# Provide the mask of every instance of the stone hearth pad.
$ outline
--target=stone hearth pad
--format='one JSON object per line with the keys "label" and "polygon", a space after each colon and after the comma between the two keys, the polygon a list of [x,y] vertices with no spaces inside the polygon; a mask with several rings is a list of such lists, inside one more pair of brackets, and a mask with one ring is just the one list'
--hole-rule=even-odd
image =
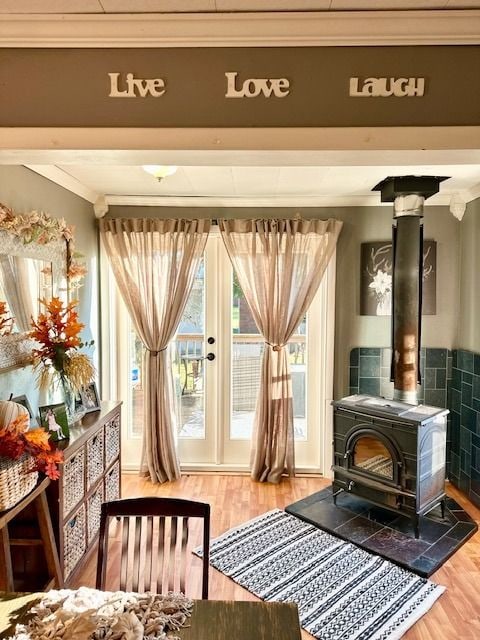
{"label": "stone hearth pad", "polygon": [[477,525],[458,503],[451,498],[447,498],[445,518],[441,517],[440,506],[434,509],[420,519],[420,539],[415,539],[412,521],[407,517],[372,505],[359,497],[349,494],[338,494],[336,507],[333,503],[331,486],[286,507],[285,511],[345,540],[356,544],[361,547],[413,571],[423,577],[429,577],[478,530]]}

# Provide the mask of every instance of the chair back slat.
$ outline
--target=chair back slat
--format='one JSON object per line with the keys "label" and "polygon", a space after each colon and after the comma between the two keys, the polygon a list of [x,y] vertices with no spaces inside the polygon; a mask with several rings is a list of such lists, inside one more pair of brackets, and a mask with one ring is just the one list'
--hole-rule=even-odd
{"label": "chair back slat", "polygon": [[[203,519],[203,549],[202,598],[208,598],[208,573],[210,508],[208,504],[193,501],[170,498],[143,497],[136,499],[127,499],[111,501],[102,505],[98,554],[97,577],[97,589],[106,589],[108,551],[111,519],[120,520],[120,529],[115,529],[115,539],[119,536],[121,540],[121,553],[119,579],[121,590],[138,592],[153,591],[164,593],[168,591],[177,591],[186,592],[186,580],[191,562],[191,557],[188,551],[190,518]],[[113,587],[108,583],[109,591]]]}
{"label": "chair back slat", "polygon": [[165,565],[165,537],[166,533],[165,518],[163,517],[159,517],[158,536],[158,547],[157,558],[158,562],[157,571],[157,593],[163,593],[163,576],[166,568]]}
{"label": "chair back slat", "polygon": [[120,589],[126,592],[127,588],[128,567],[129,545],[129,540],[130,522],[128,517],[124,517],[121,519],[122,529],[122,540],[121,561],[120,584]]}
{"label": "chair back slat", "polygon": [[177,537],[178,519],[175,517],[170,517],[170,556],[169,560],[168,585],[168,591],[175,591],[175,587],[176,567],[178,566],[176,562],[176,553]]}
{"label": "chair back slat", "polygon": [[179,588],[180,592],[185,593],[186,575],[187,569],[186,554],[188,539],[188,531],[189,519],[186,517],[182,518],[181,531],[181,539],[180,560],[179,564],[180,586]]}
{"label": "chair back slat", "polygon": [[153,534],[153,517],[149,516],[146,519],[146,529],[145,552],[144,588],[146,592],[151,590],[152,572],[152,563],[153,561],[152,556]]}
{"label": "chair back slat", "polygon": [[140,592],[140,580],[141,548],[142,518],[138,516],[135,519],[135,528],[133,552],[131,552],[131,564],[132,586],[132,591],[136,592]]}

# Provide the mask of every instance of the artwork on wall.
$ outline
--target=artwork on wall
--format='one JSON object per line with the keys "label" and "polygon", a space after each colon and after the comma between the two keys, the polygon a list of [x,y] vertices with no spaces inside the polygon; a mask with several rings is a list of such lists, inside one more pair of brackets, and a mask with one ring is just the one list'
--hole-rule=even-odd
{"label": "artwork on wall", "polygon": [[[392,271],[393,261],[391,240],[382,242],[361,243],[360,311],[360,315],[384,316],[391,315],[392,295]],[[423,288],[422,315],[436,315],[436,242],[432,240],[425,240],[423,255]]]}

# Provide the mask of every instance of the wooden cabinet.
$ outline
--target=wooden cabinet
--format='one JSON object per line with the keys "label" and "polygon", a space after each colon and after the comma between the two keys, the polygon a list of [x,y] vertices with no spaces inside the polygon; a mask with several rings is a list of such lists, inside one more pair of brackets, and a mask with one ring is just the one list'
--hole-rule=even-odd
{"label": "wooden cabinet", "polygon": [[84,563],[87,556],[94,548],[99,530],[101,504],[105,500],[120,498],[121,406],[119,402],[102,402],[100,411],[86,414],[80,423],[70,429],[70,439],[59,444],[65,454],[59,481],[51,483],[49,487],[49,499],[51,514],[65,586],[69,586]]}

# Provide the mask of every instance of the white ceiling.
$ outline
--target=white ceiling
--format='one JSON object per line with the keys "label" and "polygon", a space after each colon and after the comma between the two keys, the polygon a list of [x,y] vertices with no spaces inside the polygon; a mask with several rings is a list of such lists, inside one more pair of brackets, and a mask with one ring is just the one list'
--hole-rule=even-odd
{"label": "white ceiling", "polygon": [[125,13],[174,13],[197,12],[246,12],[305,11],[343,11],[401,10],[456,9],[480,9],[480,0],[0,0],[0,13],[7,14],[75,14],[102,13],[106,14]]}
{"label": "white ceiling", "polygon": [[396,165],[350,166],[346,165],[326,166],[180,166],[176,174],[159,182],[139,166],[97,164],[69,165],[58,166],[38,165],[26,165],[30,168],[94,203],[100,197],[105,197],[108,204],[189,206],[363,206],[380,204],[379,194],[371,191],[373,187],[384,178],[390,175],[438,175],[451,177],[442,184],[440,193],[430,199],[430,204],[449,204],[453,194],[459,194],[466,203],[480,195],[480,164],[439,165],[422,165],[414,164]]}

